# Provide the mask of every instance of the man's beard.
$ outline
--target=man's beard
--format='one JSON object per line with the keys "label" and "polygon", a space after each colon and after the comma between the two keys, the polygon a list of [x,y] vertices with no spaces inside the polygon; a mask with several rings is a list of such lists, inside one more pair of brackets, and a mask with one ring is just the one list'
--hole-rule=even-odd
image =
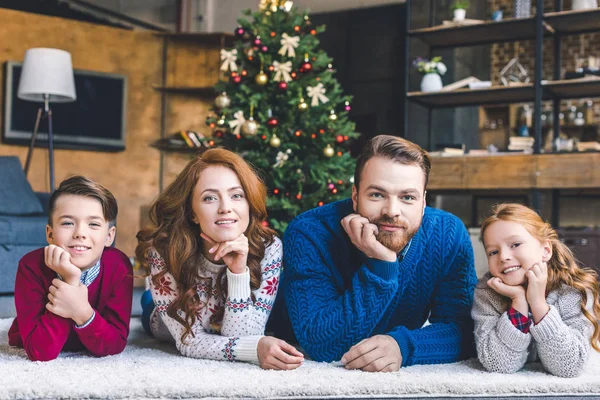
{"label": "man's beard", "polygon": [[[397,253],[403,250],[412,237],[416,234],[416,230],[411,230],[408,222],[400,218],[390,218],[384,216],[370,221],[377,226],[379,231],[375,238],[387,248]],[[381,224],[398,227],[403,229],[393,232],[386,231],[381,228]]]}

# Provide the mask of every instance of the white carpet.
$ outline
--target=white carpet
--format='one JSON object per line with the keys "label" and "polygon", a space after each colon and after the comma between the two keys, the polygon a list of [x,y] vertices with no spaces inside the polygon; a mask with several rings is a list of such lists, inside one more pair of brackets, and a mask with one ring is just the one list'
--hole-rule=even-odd
{"label": "white carpet", "polygon": [[78,353],[63,354],[57,360],[45,363],[28,361],[23,350],[9,347],[7,343],[7,332],[12,319],[0,319],[0,399],[67,398],[229,398],[305,398],[414,397],[527,396],[570,395],[582,396],[600,393],[600,354],[594,353],[583,375],[574,379],[557,378],[543,372],[537,364],[513,375],[492,374],[484,371],[476,360],[444,365],[407,367],[396,373],[365,373],[358,371],[349,371],[331,364],[307,362],[298,370],[286,372],[263,371],[255,365],[190,359],[178,355],[173,347],[158,343],[143,332],[138,319],[133,319],[129,343],[123,354],[102,358],[94,358]]}

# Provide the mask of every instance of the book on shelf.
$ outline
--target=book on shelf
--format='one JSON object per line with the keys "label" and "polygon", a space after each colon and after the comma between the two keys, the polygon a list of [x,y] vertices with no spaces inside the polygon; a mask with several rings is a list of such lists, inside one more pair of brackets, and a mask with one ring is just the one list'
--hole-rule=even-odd
{"label": "book on shelf", "polygon": [[596,141],[591,141],[589,142],[579,142],[576,144],[577,150],[581,152],[586,151],[600,151],[600,143]]}

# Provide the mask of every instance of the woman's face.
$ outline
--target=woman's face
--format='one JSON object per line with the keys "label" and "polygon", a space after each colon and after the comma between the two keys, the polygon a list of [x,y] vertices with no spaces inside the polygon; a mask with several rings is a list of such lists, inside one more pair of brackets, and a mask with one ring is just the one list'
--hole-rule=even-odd
{"label": "woman's face", "polygon": [[229,168],[222,166],[210,166],[202,172],[194,189],[192,200],[193,221],[199,225],[201,231],[216,242],[224,242],[234,240],[247,230],[250,218],[250,211],[248,202],[238,176]]}

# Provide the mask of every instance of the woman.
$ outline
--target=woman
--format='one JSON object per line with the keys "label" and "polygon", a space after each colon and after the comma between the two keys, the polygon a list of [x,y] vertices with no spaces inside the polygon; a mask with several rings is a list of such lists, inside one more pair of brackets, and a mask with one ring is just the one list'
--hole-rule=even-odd
{"label": "woman", "polygon": [[264,329],[276,295],[282,259],[282,245],[272,230],[263,225],[266,217],[266,187],[250,166],[239,156],[227,150],[212,148],[191,161],[151,207],[150,216],[154,226],[139,231],[136,255],[149,275],[151,299],[145,295],[143,322],[147,330],[157,338],[173,340],[183,356],[221,360],[257,362],[264,369],[295,369],[303,363],[303,355],[292,346],[276,338],[264,336]]}

